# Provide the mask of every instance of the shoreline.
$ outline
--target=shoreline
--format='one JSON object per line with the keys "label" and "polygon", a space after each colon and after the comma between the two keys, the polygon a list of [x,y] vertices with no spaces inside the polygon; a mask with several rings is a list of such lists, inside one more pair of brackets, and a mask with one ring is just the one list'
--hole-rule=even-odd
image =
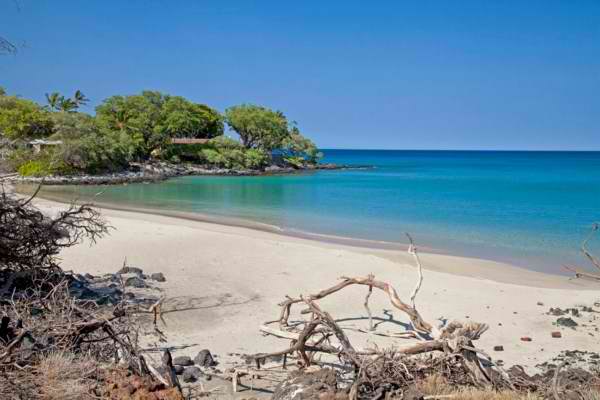
{"label": "shoreline", "polygon": [[[142,268],[146,274],[162,272],[167,280],[159,285],[165,297],[165,325],[160,327],[171,345],[185,347],[177,355],[192,355],[207,347],[225,366],[240,360],[230,354],[254,354],[281,347],[280,339],[260,335],[259,327],[263,322],[273,320],[281,309],[277,306],[287,295],[294,296],[316,293],[339,282],[340,276],[358,277],[373,274],[377,279],[393,285],[401,299],[408,300],[417,277],[413,256],[404,251],[368,249],[299,238],[261,230],[137,212],[102,209],[102,216],[115,230],[91,247],[84,243],[64,250],[60,253],[61,265],[65,270],[96,275],[116,273],[126,259],[128,265]],[[517,364],[533,368],[567,350],[596,351],[598,338],[587,319],[595,319],[599,305],[598,284],[528,271],[496,262],[420,252],[424,280],[416,300],[417,308],[426,321],[436,325],[441,320],[475,321],[487,324],[490,328],[476,344],[487,352],[500,344],[505,349],[502,353],[490,353],[508,365]],[[365,292],[357,286],[321,300],[320,305],[337,319],[357,348],[404,346],[415,341],[369,334],[367,317],[362,306]],[[391,310],[388,296],[377,294],[371,298],[370,307],[377,321],[379,334],[406,330],[409,322],[404,314]],[[557,317],[548,313],[551,307],[580,309],[584,306],[593,307],[595,312],[572,317],[580,324],[576,329],[555,326]],[[39,198],[33,201],[40,210],[51,213],[59,212],[66,205]],[[554,339],[550,332],[562,331],[562,338]],[[533,342],[522,342],[521,337],[531,337]]]}
{"label": "shoreline", "polygon": [[373,166],[363,165],[340,165],[328,163],[312,165],[308,165],[302,168],[297,168],[286,166],[271,165],[261,170],[252,170],[210,167],[192,164],[171,164],[164,162],[153,162],[145,164],[132,164],[133,168],[119,172],[103,174],[59,175],[53,175],[44,177],[24,176],[15,173],[4,176],[0,176],[0,180],[5,180],[13,184],[38,184],[43,183],[49,186],[112,185],[143,183],[154,183],[185,176],[218,176],[222,177],[294,175],[312,173],[319,171],[361,170],[374,168]]}
{"label": "shoreline", "polygon": [[[192,224],[206,224],[224,228],[243,229],[250,235],[254,232],[262,234],[275,235],[283,239],[305,242],[309,244],[331,248],[340,248],[359,253],[372,255],[396,262],[399,255],[407,252],[408,244],[329,235],[282,228],[278,226],[247,219],[201,213],[148,208],[91,201],[93,205],[102,210],[104,215],[107,211],[121,213],[127,218],[163,217],[168,224],[170,219]],[[503,261],[455,254],[428,247],[418,246],[421,255],[427,258],[431,257],[439,261],[449,259],[459,263],[465,267],[457,269],[446,268],[436,263],[423,266],[428,270],[462,276],[527,287],[594,289],[594,282],[579,279],[575,280],[568,276],[533,270]],[[63,206],[69,203],[66,199],[59,196],[49,196],[48,193],[40,192],[38,199],[48,202],[55,207],[59,205]]]}

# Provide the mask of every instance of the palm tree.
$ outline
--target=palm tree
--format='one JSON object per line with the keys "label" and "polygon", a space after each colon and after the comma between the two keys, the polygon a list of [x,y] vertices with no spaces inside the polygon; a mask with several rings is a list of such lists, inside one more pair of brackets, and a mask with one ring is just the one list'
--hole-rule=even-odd
{"label": "palm tree", "polygon": [[47,92],[45,95],[48,106],[51,111],[57,111],[60,107],[61,99],[65,98],[59,94],[61,93],[55,92],[48,94]]}
{"label": "palm tree", "polygon": [[89,100],[80,90],[77,90],[74,95],[72,100],[75,105],[76,105],[76,108],[78,108],[82,105],[88,104]]}
{"label": "palm tree", "polygon": [[69,98],[65,98],[64,96],[60,96],[58,105],[58,109],[62,112],[71,112],[75,111],[78,107],[74,100],[73,100]]}

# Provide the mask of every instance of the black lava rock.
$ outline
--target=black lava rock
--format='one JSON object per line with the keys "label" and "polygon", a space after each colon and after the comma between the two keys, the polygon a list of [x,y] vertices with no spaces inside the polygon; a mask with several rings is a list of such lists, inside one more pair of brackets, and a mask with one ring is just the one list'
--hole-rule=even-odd
{"label": "black lava rock", "polygon": [[556,324],[557,326],[561,326],[573,328],[579,325],[573,319],[569,317],[562,317],[557,319]]}
{"label": "black lava rock", "polygon": [[217,364],[213,357],[211,353],[208,349],[202,349],[194,359],[195,363],[200,366],[204,367],[208,367],[212,366],[217,365]]}
{"label": "black lava rock", "polygon": [[194,364],[194,363],[190,357],[188,356],[178,356],[173,359],[173,364],[175,365],[186,366],[190,366]]}
{"label": "black lava rock", "polygon": [[185,368],[182,374],[182,380],[187,383],[188,382],[194,382],[198,380],[202,376],[202,372],[199,367],[194,366],[190,366]]}
{"label": "black lava rock", "polygon": [[158,282],[165,282],[166,280],[166,279],[163,274],[163,273],[158,272],[160,273],[154,273],[150,275],[150,279],[151,279]]}
{"label": "black lava rock", "polygon": [[124,284],[127,287],[144,288],[148,287],[147,286],[143,279],[137,276],[133,276],[135,277],[128,277]]}

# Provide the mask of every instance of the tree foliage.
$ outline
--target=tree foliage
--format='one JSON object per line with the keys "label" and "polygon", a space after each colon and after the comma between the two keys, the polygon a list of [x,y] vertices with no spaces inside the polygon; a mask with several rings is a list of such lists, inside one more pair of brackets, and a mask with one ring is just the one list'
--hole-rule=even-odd
{"label": "tree foliage", "polygon": [[175,137],[204,138],[212,138],[222,135],[224,130],[223,117],[217,112],[206,105],[193,103],[179,96],[174,96],[166,99],[161,108],[161,119],[159,124],[157,130],[170,138]]}
{"label": "tree foliage", "polygon": [[281,149],[285,156],[297,158],[313,163],[318,161],[322,157],[322,153],[318,149],[316,145],[312,141],[301,134],[297,127],[293,127],[290,132],[289,136],[285,138],[282,144]]}
{"label": "tree foliage", "polygon": [[50,114],[36,103],[32,101],[11,96],[0,96],[0,133],[10,139],[22,139],[46,137],[52,133],[53,126]]}
{"label": "tree foliage", "polygon": [[97,117],[100,125],[109,130],[125,132],[133,138],[135,143],[139,143],[138,156],[147,156],[153,149],[163,146],[171,137],[211,138],[223,134],[223,120],[218,112],[205,105],[193,103],[181,97],[175,97],[152,91],[144,91],[140,95],[124,96],[114,96],[107,99],[96,108]]}
{"label": "tree foliage", "polygon": [[[94,173],[120,170],[128,167],[130,161],[157,158],[175,162],[189,162],[224,168],[258,170],[270,165],[274,151],[284,155],[283,160],[287,165],[301,168],[317,160],[320,154],[313,142],[303,136],[294,124],[290,124],[284,114],[261,106],[244,104],[228,108],[224,116],[208,106],[192,102],[182,97],[169,95],[156,91],[147,91],[134,95],[109,97],[96,107],[95,117],[77,110],[90,100],[78,89],[70,99],[57,92],[46,93],[46,105],[42,107],[33,102],[0,92],[0,135],[11,143],[8,166],[24,175],[66,174],[83,172]],[[44,148],[39,153],[25,147],[25,142],[42,137],[60,141],[60,145]],[[171,138],[200,138],[211,139],[206,143],[189,145],[171,144]],[[240,141],[223,136],[225,122],[238,133]]]}
{"label": "tree foliage", "polygon": [[265,107],[248,104],[244,104],[228,108],[225,113],[227,123],[239,136],[245,148],[256,148],[264,150],[271,150],[280,147],[284,139],[289,136],[288,123],[287,118],[280,112],[271,110]]}

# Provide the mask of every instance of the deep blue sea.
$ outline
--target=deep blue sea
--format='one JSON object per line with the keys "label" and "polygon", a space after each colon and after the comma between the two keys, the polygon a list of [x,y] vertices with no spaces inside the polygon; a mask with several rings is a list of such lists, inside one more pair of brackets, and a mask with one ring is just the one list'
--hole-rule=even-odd
{"label": "deep blue sea", "polygon": [[[406,242],[404,232],[410,232],[419,245],[451,254],[473,256],[510,262],[532,269],[560,273],[562,264],[586,264],[579,253],[579,245],[593,223],[600,220],[600,152],[420,151],[324,150],[325,162],[356,165],[372,165],[374,169],[360,170],[324,171],[299,175],[256,177],[184,177],[156,184],[138,184],[105,188],[100,200],[108,202],[235,217],[268,223],[288,230],[390,242]],[[99,187],[61,188],[83,194],[98,193]],[[591,247],[600,250],[600,237]]]}

